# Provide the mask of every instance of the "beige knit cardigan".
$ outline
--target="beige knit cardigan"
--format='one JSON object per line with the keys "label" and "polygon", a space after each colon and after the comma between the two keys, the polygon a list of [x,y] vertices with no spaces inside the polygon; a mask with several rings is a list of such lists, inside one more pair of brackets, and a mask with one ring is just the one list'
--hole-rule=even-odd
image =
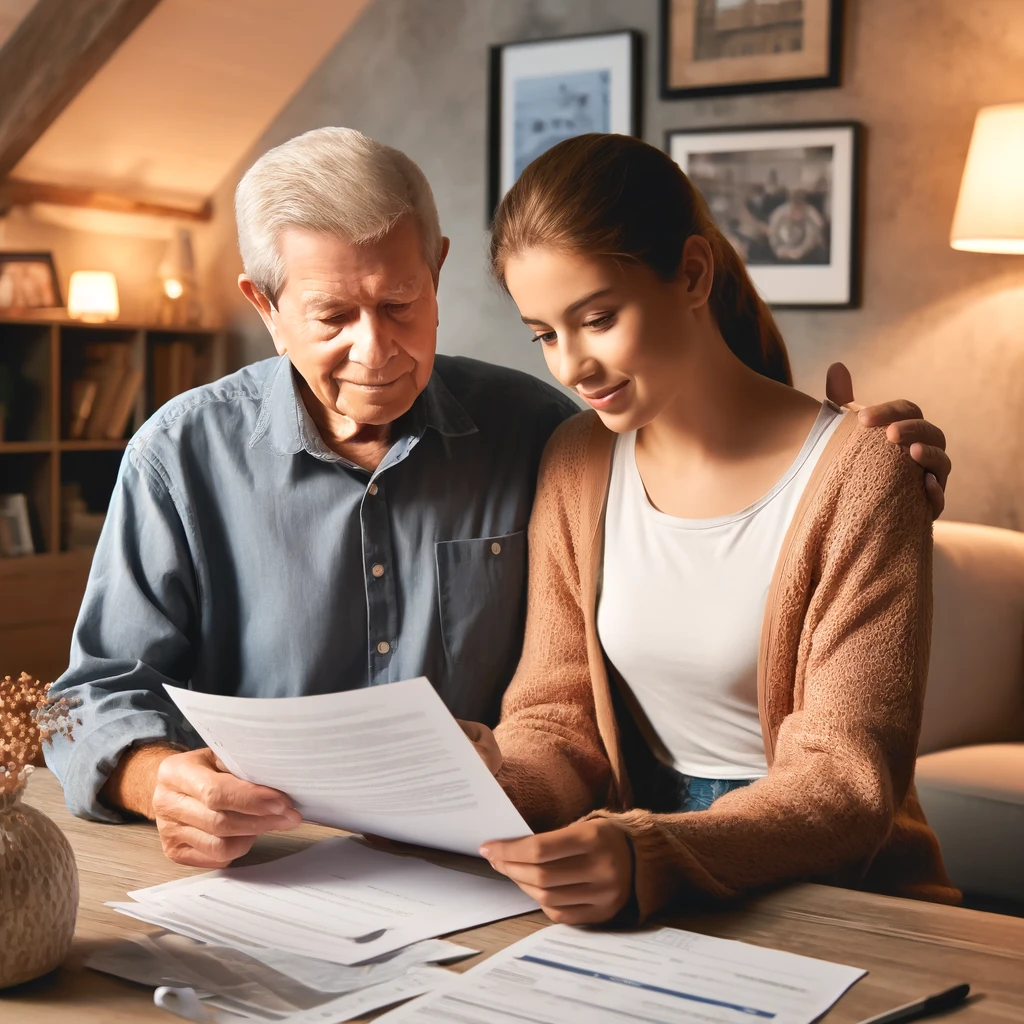
{"label": "beige knit cardigan", "polygon": [[529,533],[530,569],[526,635],[521,662],[505,697],[497,737],[504,761],[497,779],[537,831],[558,828],[586,815],[612,819],[631,837],[635,852],[635,895],[642,919],[674,899],[723,899],[791,880],[811,880],[945,902],[959,899],[943,868],[937,842],[918,804],[913,779],[927,670],[931,612],[931,517],[918,467],[878,429],[861,428],[855,416],[844,417],[817,463],[784,541],[768,595],[757,668],[759,709],[769,773],[765,778],[722,796],[706,811],[658,815],[633,806],[606,665],[596,630],[596,605],[602,556],[604,510],[614,438],[594,413],[582,413],[560,426],[545,451]]}

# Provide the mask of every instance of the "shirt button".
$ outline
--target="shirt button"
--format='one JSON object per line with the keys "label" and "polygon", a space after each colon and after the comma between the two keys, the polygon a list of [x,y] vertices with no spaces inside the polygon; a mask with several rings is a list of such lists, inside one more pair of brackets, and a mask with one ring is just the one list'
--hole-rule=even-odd
{"label": "shirt button", "polygon": [[501,544],[497,542],[493,542],[490,547],[492,554],[497,555],[501,554],[502,548]]}
{"label": "shirt button", "polygon": [[377,578],[383,577],[384,573],[384,566],[378,563],[373,565],[371,569],[372,575]]}
{"label": "shirt button", "polygon": [[378,491],[378,487],[376,483],[369,483],[368,491],[371,496],[375,496]]}
{"label": "shirt button", "polygon": [[390,649],[390,645],[387,641],[382,641],[378,643],[377,648],[378,653],[382,655],[389,653]]}

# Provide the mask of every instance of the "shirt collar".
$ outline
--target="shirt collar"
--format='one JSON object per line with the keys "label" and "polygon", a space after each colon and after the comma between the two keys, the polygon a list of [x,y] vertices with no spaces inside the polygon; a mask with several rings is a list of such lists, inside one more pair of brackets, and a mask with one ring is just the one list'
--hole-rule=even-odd
{"label": "shirt collar", "polygon": [[[268,379],[254,431],[249,440],[250,447],[268,446],[277,455],[294,455],[304,450],[323,461],[345,461],[324,443],[301,398],[295,373],[287,356],[281,356]],[[478,429],[464,408],[451,393],[435,369],[424,391],[419,395],[410,411],[397,422],[404,427],[393,440],[410,433],[418,440],[429,427],[446,437],[459,437],[475,433]]]}

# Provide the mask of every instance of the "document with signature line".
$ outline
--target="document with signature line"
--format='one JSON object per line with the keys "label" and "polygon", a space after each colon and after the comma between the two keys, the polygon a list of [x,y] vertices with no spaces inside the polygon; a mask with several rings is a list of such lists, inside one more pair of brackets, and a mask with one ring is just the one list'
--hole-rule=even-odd
{"label": "document with signature line", "polygon": [[306,821],[477,857],[479,845],[487,840],[517,838],[532,832],[426,678],[421,678],[339,693],[290,698],[243,698],[219,696],[166,685],[167,692],[184,717],[235,776],[285,792]]}
{"label": "document with signature line", "polygon": [[810,1024],[825,1013],[866,971],[780,951],[671,928],[617,934],[556,925],[537,931],[467,971],[454,983],[378,1018],[393,1024],[434,1024],[457,1021],[461,1024],[564,1024],[568,1021],[585,1021],[589,1024],[710,1024]]}

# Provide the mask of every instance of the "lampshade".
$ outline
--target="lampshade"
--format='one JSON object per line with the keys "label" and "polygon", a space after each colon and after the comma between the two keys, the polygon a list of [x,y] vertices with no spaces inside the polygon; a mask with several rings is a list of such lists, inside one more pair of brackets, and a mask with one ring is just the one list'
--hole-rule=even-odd
{"label": "lampshade", "polygon": [[101,322],[116,319],[120,311],[116,279],[113,273],[98,271],[77,271],[72,273],[69,286],[68,313],[70,317],[88,322]]}
{"label": "lampshade", "polygon": [[977,116],[964,171],[951,232],[951,246],[956,249],[982,252],[1024,254],[1024,102],[983,108]]}

